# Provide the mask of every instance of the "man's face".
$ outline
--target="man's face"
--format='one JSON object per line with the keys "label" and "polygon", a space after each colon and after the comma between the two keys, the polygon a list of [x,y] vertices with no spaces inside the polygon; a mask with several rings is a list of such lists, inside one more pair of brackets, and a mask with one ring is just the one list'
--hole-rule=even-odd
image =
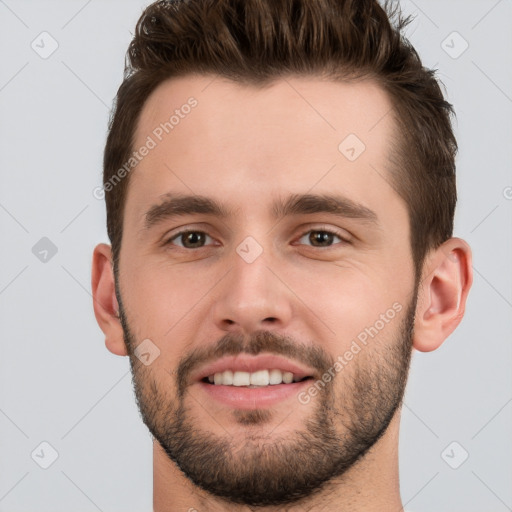
{"label": "man's face", "polygon": [[[161,83],[145,104],[137,129],[134,148],[151,147],[131,175],[125,209],[118,287],[125,341],[133,349],[147,338],[161,353],[148,367],[131,355],[137,399],[145,422],[166,453],[196,485],[234,502],[257,505],[286,503],[307,496],[350,469],[380,438],[399,407],[407,380],[416,294],[406,206],[391,185],[387,165],[394,128],[390,101],[375,83],[344,84],[303,78],[281,79],[265,90],[239,85],[216,77],[190,76]],[[222,216],[198,197],[220,205]],[[161,127],[175,113],[171,129]]]}

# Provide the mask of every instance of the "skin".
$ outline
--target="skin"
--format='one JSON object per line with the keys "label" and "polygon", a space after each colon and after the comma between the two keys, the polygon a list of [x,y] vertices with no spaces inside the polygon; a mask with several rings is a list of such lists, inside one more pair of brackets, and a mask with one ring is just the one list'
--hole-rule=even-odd
{"label": "skin", "polygon": [[[374,82],[336,83],[313,77],[288,77],[264,89],[237,84],[219,77],[192,75],[163,82],[147,100],[137,127],[134,148],[141,147],[156,127],[193,96],[199,103],[132,171],[124,213],[123,237],[119,265],[119,296],[123,299],[120,319],[109,245],[99,243],[94,251],[92,269],[94,311],[110,352],[121,356],[148,337],[161,353],[147,368],[131,354],[132,368],[139,382],[140,400],[149,402],[151,380],[158,388],[162,408],[172,409],[178,393],[177,372],[186,355],[216,346],[223,337],[252,340],[261,330],[288,337],[302,347],[315,348],[332,360],[346,353],[355,338],[395,304],[403,306],[366,347],[335,376],[330,386],[333,410],[332,423],[341,444],[347,432],[345,425],[358,415],[345,406],[356,396],[353,384],[358,372],[383,367],[391,377],[388,388],[401,400],[404,384],[385,361],[386,351],[401,344],[425,352],[437,349],[461,321],[472,280],[470,247],[462,239],[452,238],[427,254],[416,294],[406,205],[386,179],[388,151],[395,128],[389,98]],[[402,510],[398,474],[398,442],[400,410],[398,406],[384,433],[362,457],[316,493],[284,506],[270,505],[257,510],[398,512]],[[295,396],[265,410],[260,422],[249,414],[211,400],[197,383],[188,383],[183,399],[191,429],[217,437],[228,436],[239,450],[295,437],[320,408],[322,393],[303,404]],[[182,473],[156,440],[154,444],[154,512],[194,510],[225,511],[254,510],[247,506],[229,502],[200,488]],[[337,192],[377,213],[378,228],[354,218],[341,218],[329,213],[302,214],[275,219],[270,212],[273,200],[293,194]],[[144,230],[145,213],[169,192],[209,196],[237,213],[223,220],[203,213],[164,220],[149,230]],[[187,249],[179,236],[171,246],[162,244],[184,228],[209,234],[203,247]],[[355,161],[349,161],[337,148],[349,133],[356,134],[367,148]],[[235,249],[250,235],[263,251],[252,263],[247,263]],[[335,237],[330,247],[317,247],[305,233],[326,230],[339,232],[348,242]],[[402,329],[408,307],[412,306],[414,331],[408,341]],[[377,387],[371,396],[377,402],[382,391]]]}

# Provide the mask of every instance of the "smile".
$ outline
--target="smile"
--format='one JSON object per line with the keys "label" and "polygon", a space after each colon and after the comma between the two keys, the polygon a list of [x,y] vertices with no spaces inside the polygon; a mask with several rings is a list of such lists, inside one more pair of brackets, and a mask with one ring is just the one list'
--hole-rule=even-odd
{"label": "smile", "polygon": [[233,356],[226,356],[198,368],[191,376],[191,382],[196,384],[201,391],[208,397],[206,404],[211,401],[224,405],[231,409],[251,409],[266,408],[279,405],[285,401],[296,400],[299,392],[313,380],[318,372],[314,369],[294,360],[274,354],[267,353],[258,355],[240,354]]}
{"label": "smile", "polygon": [[226,370],[222,372],[217,372],[204,379],[204,382],[208,382],[215,385],[233,386],[240,387],[245,386],[251,388],[277,385],[284,384],[290,384],[294,382],[298,382],[310,378],[298,375],[294,375],[292,372],[282,371],[279,369],[264,369],[253,372]]}

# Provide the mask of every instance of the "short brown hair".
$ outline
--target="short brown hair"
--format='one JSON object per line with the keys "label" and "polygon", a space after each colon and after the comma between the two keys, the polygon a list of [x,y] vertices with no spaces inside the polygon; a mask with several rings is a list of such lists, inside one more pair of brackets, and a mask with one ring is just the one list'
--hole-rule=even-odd
{"label": "short brown hair", "polygon": [[[383,7],[375,0],[169,0],[155,2],[145,9],[137,23],[135,34],[127,53],[124,80],[117,93],[104,154],[104,185],[110,181],[131,155],[137,123],[146,100],[153,90],[166,79],[194,73],[213,74],[256,86],[267,85],[285,75],[315,75],[341,81],[371,79],[389,94],[398,131],[391,153],[390,183],[407,204],[411,233],[411,247],[417,278],[427,252],[452,236],[456,200],[455,159],[457,144],[451,126],[452,105],[445,100],[434,71],[424,67],[416,51],[404,36],[403,29],[412,19],[402,17],[399,5],[386,1]],[[112,245],[114,267],[118,261],[122,238],[124,204],[129,180],[128,176],[105,192],[108,234]]]}

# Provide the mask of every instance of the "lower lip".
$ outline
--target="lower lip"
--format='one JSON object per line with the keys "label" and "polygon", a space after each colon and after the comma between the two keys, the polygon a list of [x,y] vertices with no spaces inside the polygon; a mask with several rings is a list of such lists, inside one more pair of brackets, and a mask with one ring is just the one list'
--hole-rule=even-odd
{"label": "lower lip", "polygon": [[209,384],[204,382],[198,382],[199,385],[209,397],[231,408],[244,410],[266,408],[280,403],[293,397],[297,398],[298,394],[302,388],[311,384],[310,379],[304,381],[287,384],[279,384],[256,388],[241,387]]}

